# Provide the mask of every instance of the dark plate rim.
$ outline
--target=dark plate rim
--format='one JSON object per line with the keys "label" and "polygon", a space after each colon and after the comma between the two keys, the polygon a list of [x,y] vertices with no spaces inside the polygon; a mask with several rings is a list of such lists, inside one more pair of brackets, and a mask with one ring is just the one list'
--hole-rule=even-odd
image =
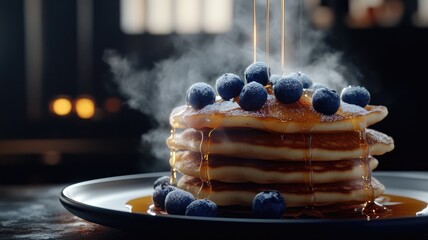
{"label": "dark plate rim", "polygon": [[[79,182],[64,187],[59,194],[59,199],[62,205],[68,210],[77,216],[89,221],[113,227],[117,227],[121,228],[120,224],[113,224],[109,221],[104,222],[94,215],[105,215],[123,217],[138,220],[147,220],[166,221],[191,221],[229,223],[270,224],[280,225],[287,224],[310,225],[317,224],[341,226],[352,226],[354,225],[371,227],[375,228],[379,225],[387,225],[392,228],[396,226],[401,228],[404,222],[410,225],[428,227],[428,216],[416,217],[392,218],[366,221],[358,219],[341,219],[337,220],[333,219],[255,219],[249,218],[201,217],[170,215],[158,215],[154,216],[146,214],[126,212],[112,209],[89,205],[66,196],[65,192],[68,188],[72,188],[90,184],[114,181],[120,181],[141,178],[150,178],[164,176],[170,172],[154,172],[152,173],[145,173],[119,176],[102,178]],[[411,178],[419,180],[428,180],[428,176],[414,175],[398,172],[402,177]],[[397,177],[392,175],[397,173],[387,172],[377,172],[376,175],[388,177]],[[137,227],[132,224],[131,228]]]}

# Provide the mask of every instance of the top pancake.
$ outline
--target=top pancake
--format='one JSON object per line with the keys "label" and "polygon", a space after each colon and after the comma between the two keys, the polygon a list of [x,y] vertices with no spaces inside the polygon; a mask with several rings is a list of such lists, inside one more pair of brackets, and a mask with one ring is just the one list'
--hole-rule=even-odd
{"label": "top pancake", "polygon": [[297,102],[289,104],[284,104],[277,101],[274,95],[269,94],[267,101],[262,108],[256,111],[245,111],[234,101],[230,101],[218,100],[214,103],[199,110],[195,109],[188,105],[184,105],[174,108],[170,116],[170,123],[173,128],[192,128],[196,129],[225,127],[223,128],[241,128],[243,127],[275,132],[282,133],[311,132],[329,132],[340,131],[361,130],[382,120],[387,116],[388,112],[387,107],[380,105],[368,105],[363,108],[356,105],[348,104],[342,101],[338,111],[332,115],[325,115],[318,112],[312,107],[312,92],[305,90],[302,96]]}

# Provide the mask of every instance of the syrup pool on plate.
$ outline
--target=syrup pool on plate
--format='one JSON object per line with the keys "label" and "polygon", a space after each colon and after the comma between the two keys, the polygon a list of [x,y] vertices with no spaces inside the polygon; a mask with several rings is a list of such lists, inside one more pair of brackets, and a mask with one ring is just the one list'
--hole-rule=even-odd
{"label": "syrup pool on plate", "polygon": [[[388,210],[386,215],[384,211],[376,217],[376,212],[369,218],[361,213],[358,208],[364,207],[363,205],[342,207],[338,206],[327,208],[315,208],[314,210],[322,212],[322,218],[327,219],[364,219],[368,220],[377,219],[400,218],[405,218],[414,217],[422,215],[426,216],[428,213],[427,202],[404,196],[385,194],[376,199],[376,202]],[[126,207],[133,213],[154,215],[168,215],[165,212],[159,211],[154,208],[151,195],[143,196],[134,199],[130,199],[126,204]],[[241,208],[236,207],[220,208],[218,217],[227,217],[246,218],[251,217],[251,214]],[[297,219],[299,214],[302,212],[303,208],[296,209],[290,208],[286,210],[284,218]]]}

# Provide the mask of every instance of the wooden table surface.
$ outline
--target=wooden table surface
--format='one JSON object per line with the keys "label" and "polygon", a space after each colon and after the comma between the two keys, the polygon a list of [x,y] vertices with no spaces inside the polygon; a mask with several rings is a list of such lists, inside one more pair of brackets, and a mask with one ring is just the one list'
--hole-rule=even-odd
{"label": "wooden table surface", "polygon": [[87,239],[95,240],[102,239],[142,239],[141,235],[137,236],[137,234],[103,226],[89,222],[73,215],[62,206],[57,196],[65,185],[43,185],[31,186],[27,185],[17,186],[12,186],[4,185],[0,187],[0,239],[32,239],[39,240],[62,239],[66,240]]}

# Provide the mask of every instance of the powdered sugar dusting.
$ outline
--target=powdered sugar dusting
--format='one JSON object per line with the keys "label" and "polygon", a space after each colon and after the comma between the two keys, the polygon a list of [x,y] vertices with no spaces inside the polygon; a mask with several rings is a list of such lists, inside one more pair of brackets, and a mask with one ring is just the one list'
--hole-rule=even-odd
{"label": "powdered sugar dusting", "polygon": [[349,104],[345,102],[341,102],[341,106],[342,112],[354,114],[357,114],[361,115],[369,113],[368,112],[366,109],[361,107],[357,105],[351,104]]}
{"label": "powdered sugar dusting", "polygon": [[357,105],[347,103],[342,101],[339,109],[337,113],[332,115],[322,115],[321,117],[321,121],[329,122],[333,122],[338,121],[349,118],[352,118],[365,115],[369,113],[368,112],[367,110]]}
{"label": "powdered sugar dusting", "polygon": [[342,120],[345,118],[341,115],[336,115],[337,114],[333,115],[322,115],[321,117],[321,121],[324,122],[333,122]]}
{"label": "powdered sugar dusting", "polygon": [[218,101],[213,104],[205,106],[205,107],[198,112],[201,114],[205,114],[224,113],[229,112],[236,109],[240,109],[240,106],[236,103],[238,102],[230,101],[225,101],[219,100],[221,101]]}
{"label": "powdered sugar dusting", "polygon": [[370,128],[366,129],[367,140],[374,143],[381,143],[386,145],[390,145],[394,143],[394,142],[393,138],[385,134],[373,129],[368,129]]}
{"label": "powdered sugar dusting", "polygon": [[[261,117],[266,117],[262,110],[263,109],[267,107],[266,103],[261,110],[255,111],[247,111],[242,109],[237,102],[233,101],[226,101],[220,100],[222,101],[218,101],[213,104],[207,106],[197,112],[197,114],[224,114],[224,116],[240,116]],[[275,98],[269,95],[268,96],[268,100],[269,102],[269,98]]]}
{"label": "powdered sugar dusting", "polygon": [[312,95],[304,93],[299,101],[291,104],[282,104],[275,98],[274,94],[269,94],[266,102],[261,109],[254,111],[247,111],[242,109],[239,105],[237,101],[228,101],[217,99],[215,103],[206,106],[199,110],[193,108],[189,106],[186,108],[183,107],[178,110],[173,111],[172,115],[177,116],[183,116],[190,117],[196,115],[203,118],[205,118],[208,123],[212,116],[229,117],[241,117],[258,118],[262,121],[262,118],[275,119],[286,124],[288,122],[301,123],[312,127],[321,122],[337,122],[349,119],[359,118],[359,121],[364,121],[366,116],[374,112],[384,111],[383,106],[369,105],[364,108],[357,105],[347,103],[342,101],[339,109],[334,115],[327,115],[317,112],[312,105]]}

